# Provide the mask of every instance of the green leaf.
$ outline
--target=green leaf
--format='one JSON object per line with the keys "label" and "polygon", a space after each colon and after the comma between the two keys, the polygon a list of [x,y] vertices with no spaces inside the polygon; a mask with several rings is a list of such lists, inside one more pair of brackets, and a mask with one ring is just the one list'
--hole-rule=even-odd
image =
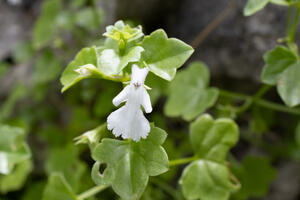
{"label": "green leaf", "polygon": [[246,5],[244,9],[244,16],[248,16],[252,15],[262,9],[268,4],[270,0],[248,0]]}
{"label": "green leaf", "polygon": [[64,71],[60,80],[63,86],[62,91],[63,92],[70,88],[72,86],[77,83],[81,80],[87,78],[102,78],[110,80],[119,81],[127,81],[128,77],[125,75],[123,76],[121,72],[130,62],[136,62],[140,59],[140,55],[144,48],[137,46],[126,49],[124,54],[120,55],[113,49],[102,47],[96,48],[98,47],[92,46],[94,47],[84,48],[77,54],[75,58],[67,67]]}
{"label": "green leaf", "polygon": [[62,1],[60,0],[48,0],[44,2],[40,16],[35,24],[33,31],[33,43],[34,47],[38,49],[43,47],[47,45],[53,38],[56,32],[56,25],[57,27],[56,21],[60,12],[62,8]]}
{"label": "green leaf", "polygon": [[31,160],[25,160],[17,164],[11,174],[0,176],[0,192],[5,194],[5,193],[18,190],[22,188],[30,172],[32,171],[33,167]]}
{"label": "green leaf", "polygon": [[245,200],[251,198],[255,198],[264,197],[267,193],[271,182],[276,176],[276,170],[271,166],[269,158],[264,157],[248,156],[243,160],[242,165],[238,164],[232,166],[232,169],[241,182],[242,186],[240,191],[233,195],[233,199],[240,200]]}
{"label": "green leaf", "polygon": [[95,67],[97,66],[97,58],[96,47],[91,47],[89,48],[84,48],[78,53],[73,61],[71,61],[63,73],[60,80],[63,86],[62,91],[63,92],[65,91],[78,82],[83,79],[92,76],[90,75],[85,75],[85,76],[75,71],[76,70],[85,65],[91,65]]}
{"label": "green leaf", "polygon": [[7,174],[11,173],[14,168],[18,163],[21,163],[31,158],[31,153],[28,146],[25,141],[25,134],[23,130],[19,128],[5,125],[0,125],[0,139],[1,137],[0,144],[0,174]]}
{"label": "green leaf", "polygon": [[200,117],[194,122],[190,126],[190,138],[194,151],[199,158],[207,159],[210,160],[222,163],[225,163],[226,156],[230,148],[234,146],[237,142],[239,137],[238,128],[234,121],[230,119],[222,118],[215,120],[209,115],[205,114]]}
{"label": "green leaf", "polygon": [[279,75],[278,80],[277,86],[277,90],[280,96],[285,103],[287,105],[291,107],[295,106],[299,104],[300,104],[300,61],[297,61],[296,63],[290,66],[284,71]]}
{"label": "green leaf", "polygon": [[77,198],[70,186],[62,174],[58,173],[52,173],[50,177],[47,184],[45,189],[44,192],[42,200],[77,200]]}
{"label": "green leaf", "polygon": [[144,50],[141,46],[135,46],[130,48],[126,48],[124,54],[121,54],[116,51],[118,50],[105,48],[99,52],[99,58],[98,62],[99,70],[103,73],[108,76],[117,75],[119,75],[124,68],[131,62],[137,62],[140,60],[141,54]]}
{"label": "green leaf", "polygon": [[[151,130],[147,138],[137,143],[131,140],[124,140],[122,141],[114,139],[103,139],[100,144],[97,145],[92,155],[97,162],[94,164],[92,172],[92,178],[96,184],[110,184],[114,191],[124,199],[132,200],[139,199],[146,187],[148,182],[149,176],[156,176],[165,172],[168,170],[168,163],[169,165],[167,154],[161,145],[164,141],[166,137],[166,133],[162,129],[156,128],[152,123]],[[101,166],[106,166],[106,168],[101,173]]]}
{"label": "green leaf", "polygon": [[151,72],[155,74],[160,77],[170,81],[174,78],[176,73],[176,69],[182,66],[191,55],[194,51],[192,47],[181,41],[177,39],[173,38],[168,38],[165,32],[161,29],[155,31],[148,36],[145,37],[142,43],[142,47],[146,50],[142,54],[142,58],[147,64]]}
{"label": "green leaf", "polygon": [[264,55],[264,60],[266,64],[263,69],[262,76],[262,81],[267,84],[275,85],[277,83],[278,77],[282,72],[297,61],[297,56],[290,50],[285,47],[281,46],[277,46],[276,48],[268,52]]}
{"label": "green leaf", "polygon": [[35,182],[30,184],[27,186],[25,191],[23,195],[22,196],[21,200],[41,200],[43,195],[43,191],[46,184],[47,183],[43,180],[41,181],[35,181]]}
{"label": "green leaf", "polygon": [[48,174],[53,174],[51,173],[57,172],[62,173],[66,179],[68,183],[75,192],[77,192],[79,188],[81,183],[80,181],[86,169],[86,164],[79,160],[79,157],[78,152],[76,148],[73,144],[66,145],[68,146],[57,148],[53,148],[49,157],[49,158],[46,163],[46,170]]}
{"label": "green leaf", "polygon": [[205,64],[198,62],[194,62],[186,69],[180,71],[174,80],[171,84],[170,90],[170,94],[164,109],[166,115],[173,117],[178,116],[182,116],[186,120],[192,120],[207,109],[215,104],[218,96],[218,90],[215,88],[208,88],[209,80],[209,72]]}
{"label": "green leaf", "polygon": [[238,127],[231,119],[221,118],[222,119],[213,120],[211,116],[205,114],[197,119],[197,120],[190,125],[190,138],[193,149],[196,155],[197,160],[187,166],[184,170],[179,182],[182,186],[184,196],[188,199],[215,200],[215,199],[222,200],[228,200],[231,192],[233,192],[240,188],[238,183],[232,183],[231,174],[226,164],[225,160],[229,149],[237,143],[238,137]]}
{"label": "green leaf", "polygon": [[286,0],[270,0],[271,3],[283,6],[288,6],[289,4],[290,3]]}
{"label": "green leaf", "polygon": [[226,166],[218,163],[206,160],[199,160],[193,162],[184,169],[180,182],[183,188],[183,192],[184,196],[188,199],[215,200],[225,200],[229,199],[230,193],[235,190],[236,186],[230,182],[230,173]]}
{"label": "green leaf", "polygon": [[35,68],[33,73],[33,77],[32,78],[35,83],[35,84],[40,83],[46,83],[50,81],[55,80],[58,76],[62,68],[60,61],[59,61],[51,51],[45,51],[37,60],[35,64]]}

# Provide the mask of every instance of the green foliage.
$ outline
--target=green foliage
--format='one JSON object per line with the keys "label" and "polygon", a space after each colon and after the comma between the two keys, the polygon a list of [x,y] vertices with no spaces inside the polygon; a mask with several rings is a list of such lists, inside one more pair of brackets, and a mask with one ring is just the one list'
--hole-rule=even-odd
{"label": "green foliage", "polygon": [[217,162],[224,163],[228,152],[230,148],[234,146],[237,142],[239,137],[238,132],[238,128],[236,124],[231,119],[221,118],[217,120],[211,119],[213,118],[206,114],[199,118],[194,122],[190,126],[190,139],[193,149],[195,153],[199,158],[211,160]]}
{"label": "green foliage", "polygon": [[23,187],[28,175],[29,175],[33,168],[33,164],[32,164],[31,160],[27,159],[29,160],[25,160],[17,164],[13,170],[10,174],[4,175],[0,177],[0,193],[4,193],[4,194],[11,191],[15,191],[18,190]]}
{"label": "green foliage", "polygon": [[61,173],[65,178],[70,186],[73,190],[74,191],[78,191],[79,188],[81,183],[81,179],[86,169],[86,164],[79,160],[78,155],[78,150],[71,144],[62,148],[53,148],[48,160],[47,159],[46,166],[46,170],[49,175],[53,173]]}
{"label": "green foliage", "polygon": [[270,1],[271,0],[248,0],[246,5],[244,9],[244,14],[245,16],[249,16],[257,12],[265,7]]}
{"label": "green foliage", "polygon": [[168,38],[165,32],[161,28],[160,30],[155,31],[148,36],[147,35],[142,43],[142,46],[145,50],[142,55],[143,59],[146,63],[149,68],[149,70],[158,76],[169,81],[173,79],[175,76],[177,68],[181,67],[191,55],[194,51],[192,47],[177,39],[173,38]]}
{"label": "green foliage", "polygon": [[70,186],[62,174],[58,173],[53,173],[49,178],[48,182],[44,191],[43,197],[42,200],[77,200],[77,198]]}
{"label": "green foliage", "polygon": [[[151,125],[151,131],[146,139],[144,139],[137,143],[130,140],[126,141],[122,141],[114,139],[103,139],[100,144],[97,145],[93,153],[93,158],[97,161],[94,165],[92,172],[92,178],[96,184],[110,184],[116,193],[124,199],[139,199],[146,187],[148,182],[149,176],[156,176],[165,172],[168,170],[168,158],[166,152],[161,146],[166,137],[166,133],[162,130]],[[100,165],[107,165],[103,172],[99,171]]]}
{"label": "green foliage", "polygon": [[165,115],[173,117],[178,116],[182,116],[186,120],[191,120],[193,119],[210,107],[213,106],[217,99],[218,95],[218,90],[215,88],[208,88],[209,80],[209,72],[206,65],[202,63],[198,62],[194,62],[188,66],[188,68],[179,72],[176,78],[171,84],[170,91],[170,95],[167,102],[165,106]]}
{"label": "green foliage", "polygon": [[0,174],[10,174],[16,165],[30,159],[31,155],[31,153],[27,144],[25,141],[25,134],[23,130],[21,128],[8,126],[6,125],[0,125],[0,134],[1,138],[0,143]]}
{"label": "green foliage", "polygon": [[222,119],[214,120],[207,114],[200,117],[190,125],[190,139],[195,155],[196,160],[187,166],[184,170],[179,182],[182,186],[184,196],[188,199],[192,199],[211,200],[216,199],[225,200],[229,199],[230,193],[238,189],[238,185],[234,185],[231,181],[231,174],[226,165],[225,159],[229,149],[235,145],[238,139],[238,128],[234,121],[227,119]]}
{"label": "green foliage", "polygon": [[270,161],[267,157],[263,157],[247,156],[241,164],[235,164],[232,169],[234,173],[238,178],[241,182],[241,190],[234,194],[233,199],[240,200],[245,200],[251,198],[257,198],[265,196],[268,191],[269,186],[271,182],[276,176],[276,170],[271,166]]}
{"label": "green foliage", "polygon": [[268,52],[264,55],[264,59],[266,63],[262,73],[262,82],[273,85],[277,85],[277,89],[279,94],[282,99],[287,105],[292,107],[298,105],[300,102],[300,82],[298,77],[300,73],[300,67],[299,56],[295,54],[292,50],[282,46],[277,46],[275,49]]}
{"label": "green foliage", "polygon": [[56,30],[58,16],[62,8],[62,1],[60,0],[47,0],[43,5],[42,12],[41,10],[41,15],[36,23],[36,24],[33,31],[33,43],[34,47],[38,49],[43,47],[47,45],[54,37]]}

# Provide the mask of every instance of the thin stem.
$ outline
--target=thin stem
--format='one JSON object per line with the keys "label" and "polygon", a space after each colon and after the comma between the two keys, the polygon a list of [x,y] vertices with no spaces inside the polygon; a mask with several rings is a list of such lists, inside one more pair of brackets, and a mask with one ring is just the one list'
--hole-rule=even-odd
{"label": "thin stem", "polygon": [[93,196],[109,187],[109,185],[99,185],[97,186],[96,186],[78,195],[77,198],[79,200],[83,200]]}
{"label": "thin stem", "polygon": [[297,6],[296,12],[293,23],[292,27],[290,29],[289,34],[288,32],[289,38],[289,43],[293,43],[295,35],[297,28],[297,26],[299,18],[300,12],[300,8],[298,7]]}
{"label": "thin stem", "polygon": [[[260,99],[254,99],[252,103],[260,106],[263,107],[273,110],[275,110],[281,112],[297,115],[300,115],[300,109],[294,108],[290,108],[283,105],[271,102],[266,100]],[[251,99],[255,98],[248,95],[238,93],[225,90],[220,90],[220,95],[226,97],[230,98],[243,100],[245,101],[249,101],[249,99]]]}
{"label": "thin stem", "polygon": [[186,158],[183,158],[174,160],[170,160],[169,162],[169,166],[171,167],[174,166],[188,163],[193,161],[197,159],[196,157],[190,157]]}
{"label": "thin stem", "polygon": [[256,100],[263,96],[267,91],[271,89],[271,86],[269,85],[263,85],[252,98],[247,99],[243,105],[238,109],[237,110],[236,112],[239,114],[243,113],[244,112],[249,109],[254,102]]}

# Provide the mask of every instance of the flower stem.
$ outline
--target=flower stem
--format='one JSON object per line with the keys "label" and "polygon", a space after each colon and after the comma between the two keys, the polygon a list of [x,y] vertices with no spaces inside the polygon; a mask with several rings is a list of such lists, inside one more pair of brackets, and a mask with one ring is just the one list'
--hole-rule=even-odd
{"label": "flower stem", "polygon": [[93,196],[109,187],[109,185],[100,185],[93,187],[86,191],[78,195],[77,198],[79,200],[83,200]]}
{"label": "flower stem", "polygon": [[169,161],[169,165],[170,167],[174,166],[188,163],[193,161],[197,159],[197,158],[193,156],[194,157],[180,158],[182,159],[171,160]]}
{"label": "flower stem", "polygon": [[243,94],[229,91],[220,89],[220,95],[226,97],[236,99],[245,100],[243,101],[248,101],[252,100],[252,103],[257,105],[263,107],[273,110],[290,114],[296,115],[300,115],[300,109],[294,108],[290,108],[286,106],[268,101],[266,100],[260,99],[254,96],[253,97],[248,95]]}

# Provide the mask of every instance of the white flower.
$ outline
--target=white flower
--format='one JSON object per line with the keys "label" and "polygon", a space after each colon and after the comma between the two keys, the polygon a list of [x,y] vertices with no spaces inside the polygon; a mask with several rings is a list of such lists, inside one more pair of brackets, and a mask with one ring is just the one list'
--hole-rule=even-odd
{"label": "white flower", "polygon": [[152,112],[152,108],[150,98],[144,86],[144,82],[149,70],[146,68],[141,69],[136,65],[132,65],[132,72],[130,84],[123,89],[113,100],[113,105],[117,106],[123,102],[126,102],[126,104],[117,110],[113,112],[108,116],[107,121],[107,126],[109,130],[111,130],[116,137],[120,136],[125,139],[131,138],[135,141],[139,141],[141,137],[145,139],[150,131],[150,125],[148,121],[143,114],[141,109],[141,105],[143,106],[146,113]]}

